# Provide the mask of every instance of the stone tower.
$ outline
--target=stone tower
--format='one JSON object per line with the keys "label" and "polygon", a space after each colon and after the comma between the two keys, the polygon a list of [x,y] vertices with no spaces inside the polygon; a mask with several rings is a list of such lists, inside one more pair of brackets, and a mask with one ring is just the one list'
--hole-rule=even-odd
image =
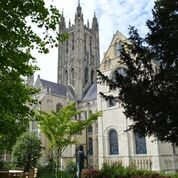
{"label": "stone tower", "polygon": [[59,44],[58,51],[58,65],[57,82],[67,86],[71,86],[73,89],[77,100],[81,100],[91,85],[96,82],[96,70],[99,66],[100,61],[99,44],[99,28],[97,20],[95,13],[93,18],[91,28],[88,20],[86,26],[84,23],[82,9],[78,0],[78,5],[76,11],[74,25],[69,21],[68,28],[66,25],[65,18],[62,12],[61,20],[59,26],[59,33],[67,32],[69,35],[69,39],[64,42]]}

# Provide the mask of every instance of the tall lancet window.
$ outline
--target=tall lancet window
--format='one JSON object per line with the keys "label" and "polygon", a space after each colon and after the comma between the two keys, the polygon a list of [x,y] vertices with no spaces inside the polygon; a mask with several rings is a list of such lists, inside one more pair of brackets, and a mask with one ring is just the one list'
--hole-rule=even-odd
{"label": "tall lancet window", "polygon": [[68,48],[69,44],[68,46],[68,40],[66,40],[66,53],[68,53]]}
{"label": "tall lancet window", "polygon": [[84,84],[86,85],[88,81],[88,68],[86,66],[84,73]]}
{"label": "tall lancet window", "polygon": [[75,83],[75,72],[73,68],[71,70],[71,83],[74,87]]}
{"label": "tall lancet window", "polygon": [[87,34],[85,32],[84,37],[84,50],[86,54],[87,51],[86,42]]}
{"label": "tall lancet window", "polygon": [[147,154],[146,141],[145,137],[144,137],[140,135],[136,132],[134,133],[135,137],[135,142],[136,150],[136,154]]}
{"label": "tall lancet window", "polygon": [[74,50],[74,33],[71,34],[72,40],[72,50]]}
{"label": "tall lancet window", "polygon": [[90,54],[92,54],[92,36],[90,36]]}
{"label": "tall lancet window", "polygon": [[112,129],[111,131],[110,129],[109,136],[109,146],[110,150],[109,148],[109,154],[111,155],[115,155],[119,154],[118,141],[118,136],[116,130]]}

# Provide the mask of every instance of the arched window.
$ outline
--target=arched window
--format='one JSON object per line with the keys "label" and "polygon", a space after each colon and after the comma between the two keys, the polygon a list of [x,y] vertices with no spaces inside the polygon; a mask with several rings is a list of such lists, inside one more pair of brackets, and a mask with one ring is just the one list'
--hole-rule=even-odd
{"label": "arched window", "polygon": [[87,50],[86,43],[87,34],[85,32],[84,37],[84,48],[85,54]]}
{"label": "arched window", "polygon": [[66,69],[65,74],[65,82],[68,83],[68,73]]}
{"label": "arched window", "polygon": [[145,137],[141,136],[136,132],[134,133],[135,137],[135,142],[136,150],[136,154],[147,154],[146,141]]}
{"label": "arched window", "polygon": [[63,107],[61,103],[58,103],[56,106],[56,112],[57,112]]}
{"label": "arched window", "polygon": [[87,84],[88,80],[88,68],[86,66],[84,74],[84,80],[85,86]]}
{"label": "arched window", "polygon": [[73,68],[71,70],[71,83],[74,87],[75,81],[75,72]]}
{"label": "arched window", "polygon": [[90,54],[92,54],[92,36],[90,36]]}
{"label": "arched window", "polygon": [[88,133],[93,133],[93,129],[92,125],[89,125],[88,128]]}
{"label": "arched window", "polygon": [[68,53],[68,40],[66,40],[66,53]]}
{"label": "arched window", "polygon": [[91,84],[93,84],[94,78],[94,70],[92,70],[91,73]]}
{"label": "arched window", "polygon": [[88,149],[89,153],[88,151],[89,155],[93,155],[93,139],[91,138],[89,138],[89,140],[88,144],[89,142],[88,147],[89,151]]}
{"label": "arched window", "polygon": [[110,129],[109,136],[109,151],[110,155],[115,155],[119,154],[118,141],[118,136],[116,130],[112,129],[111,131]]}
{"label": "arched window", "polygon": [[74,50],[74,33],[71,34],[72,38],[72,50]]}

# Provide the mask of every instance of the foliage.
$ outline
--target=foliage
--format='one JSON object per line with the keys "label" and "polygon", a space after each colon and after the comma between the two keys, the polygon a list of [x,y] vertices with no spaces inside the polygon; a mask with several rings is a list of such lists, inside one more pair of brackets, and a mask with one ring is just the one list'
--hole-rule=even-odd
{"label": "foliage", "polygon": [[103,82],[109,85],[110,89],[119,89],[119,93],[117,98],[122,104],[126,117],[134,121],[133,124],[128,128],[136,130],[141,135],[154,135],[159,140],[174,143],[178,145],[178,124],[177,120],[178,110],[178,53],[178,11],[178,0],[156,0],[153,11],[153,19],[147,21],[147,26],[149,30],[144,39],[140,37],[137,31],[134,27],[130,27],[130,33],[129,42],[125,44],[125,48],[121,51],[120,62],[125,68],[125,75],[115,72],[116,77],[114,81],[103,75],[99,72],[102,77]]}
{"label": "foliage", "polygon": [[130,178],[135,176],[136,177],[140,176],[144,177],[148,177],[148,176],[153,178],[160,175],[159,174],[159,173],[153,171],[141,169],[137,169],[136,167],[131,166],[125,167],[120,163],[114,163],[110,165],[106,163],[104,163],[100,171],[99,175],[104,178],[105,177],[113,178],[118,177],[126,178]]}
{"label": "foliage", "polygon": [[65,171],[69,173],[70,175],[74,175],[72,176],[74,177],[77,171],[77,166],[75,162],[71,160],[72,161],[68,161],[66,167]]}
{"label": "foliage", "polygon": [[46,113],[42,112],[39,120],[40,126],[40,127],[45,134],[49,140],[52,148],[53,148],[56,153],[56,165],[58,170],[59,164],[59,159],[62,155],[63,151],[65,150],[68,145],[73,144],[75,143],[74,136],[77,132],[81,131],[84,129],[96,120],[101,114],[100,112],[95,113],[91,113],[88,119],[84,120],[74,120],[75,116],[79,115],[84,111],[78,111],[75,103],[71,103],[57,112]]}
{"label": "foliage", "polygon": [[32,168],[36,166],[38,158],[40,157],[41,147],[41,143],[37,136],[32,133],[23,133],[18,139],[16,143],[13,147],[13,152],[12,152],[14,164],[15,162],[16,166],[19,166],[24,167],[24,170],[28,172],[30,168]]}
{"label": "foliage", "polygon": [[61,41],[66,38],[66,34],[58,34],[56,31],[59,23],[60,17],[58,10],[54,7],[46,8],[43,0],[1,0],[0,3],[0,48],[0,119],[0,146],[4,149],[10,149],[15,142],[17,137],[26,129],[29,119],[34,116],[34,112],[30,110],[29,106],[37,102],[30,97],[36,92],[36,90],[25,85],[25,81],[26,77],[31,76],[37,68],[35,65],[36,60],[31,51],[35,49],[40,53],[47,53],[52,46],[57,45],[59,40]]}

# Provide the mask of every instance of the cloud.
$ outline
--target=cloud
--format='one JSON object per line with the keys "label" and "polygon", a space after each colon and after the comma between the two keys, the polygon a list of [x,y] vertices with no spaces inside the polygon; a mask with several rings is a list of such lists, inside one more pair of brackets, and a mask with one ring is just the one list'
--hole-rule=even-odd
{"label": "cloud", "polygon": [[[154,0],[145,1],[141,0],[80,0],[80,2],[84,16],[84,21],[86,25],[88,18],[91,26],[92,19],[95,10],[97,18],[99,22],[100,44],[100,58],[102,59],[104,53],[107,49],[112,39],[113,35],[117,30],[127,36],[128,30],[129,25],[135,26],[138,30],[141,36],[145,35],[147,31],[146,25],[146,20],[152,18],[151,12],[151,8],[152,10],[154,4]],[[38,64],[41,69],[37,74],[40,74],[42,78],[56,82],[57,80],[57,48],[51,51],[51,53],[45,56],[43,55],[37,55]],[[74,20],[77,4],[78,5],[77,0],[67,0],[63,1],[55,0],[45,0],[47,5],[51,3],[55,5],[62,13],[63,10],[66,21],[67,26],[70,18],[72,24]]]}

